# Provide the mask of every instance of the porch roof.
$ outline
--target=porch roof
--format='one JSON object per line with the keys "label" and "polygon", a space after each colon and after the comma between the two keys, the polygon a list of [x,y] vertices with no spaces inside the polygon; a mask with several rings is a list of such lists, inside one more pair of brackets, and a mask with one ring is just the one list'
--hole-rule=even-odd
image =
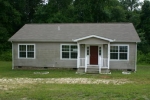
{"label": "porch roof", "polygon": [[140,42],[140,39],[132,23],[76,23],[74,24],[26,24],[17,32],[8,40],[11,41],[17,41],[34,42],[38,41],[36,42],[75,42],[82,39],[87,38],[94,36],[96,38],[98,38],[106,40],[112,42],[110,41],[116,40],[113,42]]}
{"label": "porch roof", "polygon": [[102,37],[94,35],[89,35],[91,36],[88,36],[80,38],[73,40],[74,42],[78,42],[78,41],[90,38],[92,38],[92,37],[104,40],[111,42],[114,42],[115,40],[114,38],[114,40]]}

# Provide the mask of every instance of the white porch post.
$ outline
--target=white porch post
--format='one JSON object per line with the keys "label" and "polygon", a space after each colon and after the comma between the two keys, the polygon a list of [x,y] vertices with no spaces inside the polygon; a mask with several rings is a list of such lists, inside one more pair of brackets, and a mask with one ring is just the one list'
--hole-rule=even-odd
{"label": "white porch post", "polygon": [[79,68],[80,64],[80,44],[78,42],[77,45],[78,50],[76,51],[78,51],[77,62],[77,68]]}
{"label": "white porch post", "polygon": [[110,66],[110,41],[108,44],[108,70]]}

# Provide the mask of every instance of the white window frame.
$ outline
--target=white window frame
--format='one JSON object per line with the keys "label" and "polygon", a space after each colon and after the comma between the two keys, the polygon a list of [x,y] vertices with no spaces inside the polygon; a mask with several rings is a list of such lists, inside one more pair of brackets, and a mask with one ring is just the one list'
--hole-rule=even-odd
{"label": "white window frame", "polygon": [[[119,55],[120,53],[118,48],[118,52],[117,51],[118,55],[118,59],[111,59],[110,57],[110,61],[129,61],[129,45],[127,44],[111,44],[110,47],[113,46],[118,46],[119,49],[120,46],[127,46],[127,51],[128,49],[127,55],[127,59],[122,60],[124,59],[119,59]],[[111,51],[110,54],[111,56]]]}
{"label": "white window frame", "polygon": [[[36,56],[35,53],[36,54],[35,45],[36,44],[18,44],[18,59],[35,59],[36,57]],[[33,50],[34,53],[34,57],[32,58],[27,57],[27,52],[28,54],[27,50],[27,46],[29,45],[33,45],[34,47],[34,52]],[[20,45],[25,45],[26,47],[26,57],[20,57],[20,50],[19,49]]]}
{"label": "white window frame", "polygon": [[60,47],[60,59],[63,60],[77,60],[78,58],[79,57],[75,58],[71,58],[71,53],[70,55],[71,52],[69,48],[69,52],[68,50],[69,53],[69,58],[62,58],[62,51],[63,53],[62,48],[63,45],[73,46],[77,46],[77,57],[78,55],[78,48],[77,44],[61,44]]}

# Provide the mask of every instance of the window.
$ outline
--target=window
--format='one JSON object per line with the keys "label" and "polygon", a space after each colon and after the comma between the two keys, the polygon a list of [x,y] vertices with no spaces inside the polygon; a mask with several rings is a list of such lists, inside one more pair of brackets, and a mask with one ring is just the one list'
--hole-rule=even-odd
{"label": "window", "polygon": [[101,55],[101,47],[99,47],[99,55]]}
{"label": "window", "polygon": [[77,57],[77,45],[73,45],[69,44],[70,45],[61,45],[62,47],[61,46],[62,49],[61,51],[62,57],[60,58],[65,59],[76,59]]}
{"label": "window", "polygon": [[117,60],[128,60],[128,55],[129,51],[128,50],[128,46],[124,46],[120,45],[118,46],[114,45],[116,46],[110,46],[110,59]]}
{"label": "window", "polygon": [[19,57],[20,58],[35,58],[35,45],[31,44],[26,45],[28,44],[19,44],[18,50],[19,49],[18,51],[19,55],[18,53]]}
{"label": "window", "polygon": [[87,47],[87,55],[89,55],[89,47]]}

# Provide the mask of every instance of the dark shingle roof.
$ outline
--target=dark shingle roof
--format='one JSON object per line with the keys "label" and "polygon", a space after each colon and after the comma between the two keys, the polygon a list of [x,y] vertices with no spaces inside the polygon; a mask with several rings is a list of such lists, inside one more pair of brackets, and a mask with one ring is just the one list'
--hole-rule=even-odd
{"label": "dark shingle roof", "polygon": [[94,35],[110,39],[115,40],[115,42],[140,42],[140,41],[139,37],[132,23],[87,23],[83,24],[81,23],[78,23],[74,24],[26,24],[17,32],[8,40],[11,41],[36,41],[51,42],[49,41],[58,42],[71,42],[75,39],[76,39],[92,35]]}

